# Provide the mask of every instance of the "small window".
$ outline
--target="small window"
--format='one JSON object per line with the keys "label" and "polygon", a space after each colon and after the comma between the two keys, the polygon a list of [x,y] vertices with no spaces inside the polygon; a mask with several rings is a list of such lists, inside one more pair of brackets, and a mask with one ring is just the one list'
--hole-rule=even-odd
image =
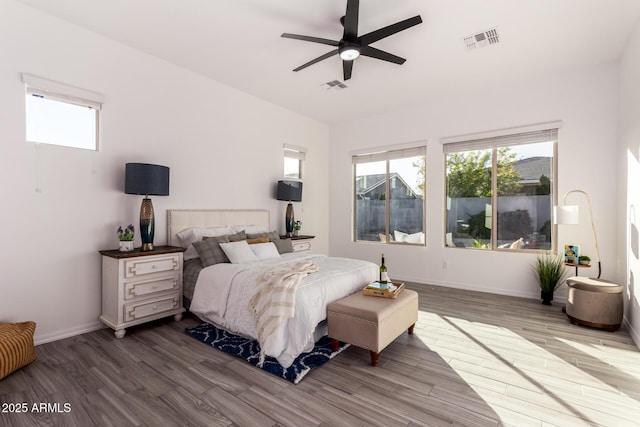
{"label": "small window", "polygon": [[26,140],[30,142],[50,144],[82,149],[97,150],[99,146],[99,125],[100,111],[103,100],[102,95],[23,73],[23,81],[26,85],[25,100],[26,130]]}
{"label": "small window", "polygon": [[305,159],[306,150],[302,147],[298,147],[285,144],[284,147],[284,177],[292,179],[302,179],[302,166]]}

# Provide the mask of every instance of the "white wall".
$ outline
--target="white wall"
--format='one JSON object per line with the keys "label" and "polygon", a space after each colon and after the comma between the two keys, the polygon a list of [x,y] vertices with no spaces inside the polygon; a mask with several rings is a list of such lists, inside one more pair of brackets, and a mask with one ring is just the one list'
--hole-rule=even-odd
{"label": "white wall", "polygon": [[[0,298],[0,321],[37,321],[36,342],[44,342],[99,328],[101,271],[99,249],[117,248],[116,227],[132,223],[137,227],[141,197],[123,194],[125,162],[150,162],[171,167],[171,196],[153,198],[157,220],[155,244],[166,244],[166,208],[270,208],[272,228],[283,231],[285,203],[274,200],[275,182],[282,177],[283,142],[308,147],[303,204],[296,204],[296,218],[303,221],[303,233],[318,235],[313,245],[317,252],[328,253],[328,128],[324,125],[91,33],[11,0],[0,0],[0,192],[2,199],[0,222],[2,226]],[[25,72],[105,94],[102,128],[102,149],[95,152],[25,143],[24,90],[19,73]]]}
{"label": "white wall", "polygon": [[[431,99],[418,106],[337,126],[331,127],[331,176],[330,180],[332,224],[330,254],[351,256],[379,262],[380,253],[384,252],[390,276],[397,279],[527,297],[539,298],[540,294],[531,269],[536,254],[507,253],[444,247],[444,162],[440,138],[561,120],[563,124],[559,134],[559,194],[578,188],[585,190],[591,195],[603,264],[603,277],[614,277],[616,270],[615,223],[615,187],[617,106],[617,64],[605,64],[600,66],[563,75],[524,82],[505,81],[497,88],[481,88],[475,93],[441,99]],[[354,151],[424,140],[427,144],[426,198],[427,246],[423,248],[373,243],[352,243],[351,218],[343,213],[352,211],[351,186],[351,155]],[[564,226],[559,231],[559,244],[578,243],[587,254],[596,254],[590,227],[586,224],[580,227]],[[573,195],[571,201],[586,207],[585,200]],[[586,272],[581,275],[597,275],[597,271]]]}
{"label": "white wall", "polygon": [[618,200],[617,206],[619,220],[617,225],[618,245],[618,281],[625,284],[625,318],[636,344],[640,346],[640,253],[638,233],[640,232],[640,83],[637,78],[640,74],[640,24],[628,42],[620,64],[619,144],[617,148],[618,166],[616,177]]}

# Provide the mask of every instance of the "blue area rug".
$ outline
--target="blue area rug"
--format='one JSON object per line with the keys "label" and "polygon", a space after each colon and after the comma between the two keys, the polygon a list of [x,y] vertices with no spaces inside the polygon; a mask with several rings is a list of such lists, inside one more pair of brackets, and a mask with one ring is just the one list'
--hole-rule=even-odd
{"label": "blue area rug", "polygon": [[[204,323],[198,326],[185,329],[187,334],[200,341],[226,353],[243,359],[252,365],[258,367],[260,352],[259,342],[239,336],[218,328],[208,323]],[[299,383],[303,378],[307,374],[313,369],[323,365],[349,346],[349,344],[341,343],[340,347],[337,352],[332,352],[331,339],[325,336],[317,341],[311,352],[300,354],[289,368],[284,369],[275,358],[267,356],[261,369],[295,384]]]}

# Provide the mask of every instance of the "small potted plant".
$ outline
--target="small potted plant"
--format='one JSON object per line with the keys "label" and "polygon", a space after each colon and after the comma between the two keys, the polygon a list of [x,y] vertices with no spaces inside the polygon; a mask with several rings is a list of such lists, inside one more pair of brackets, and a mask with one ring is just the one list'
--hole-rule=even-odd
{"label": "small potted plant", "polygon": [[589,256],[585,255],[580,255],[579,258],[579,264],[582,265],[586,266],[590,266],[590,262],[591,260]]}
{"label": "small potted plant", "polygon": [[546,305],[550,305],[553,298],[554,291],[560,286],[568,274],[568,270],[565,268],[564,257],[549,253],[539,253],[534,264],[533,269],[536,275],[536,279],[541,290],[541,294],[542,304]]}
{"label": "small potted plant", "polygon": [[119,251],[132,251],[134,248],[134,226],[130,223],[124,230],[120,225],[117,230],[117,234],[119,241]]}
{"label": "small potted plant", "polygon": [[302,225],[302,222],[298,220],[299,221],[295,221],[293,225],[293,234],[294,236],[298,236]]}

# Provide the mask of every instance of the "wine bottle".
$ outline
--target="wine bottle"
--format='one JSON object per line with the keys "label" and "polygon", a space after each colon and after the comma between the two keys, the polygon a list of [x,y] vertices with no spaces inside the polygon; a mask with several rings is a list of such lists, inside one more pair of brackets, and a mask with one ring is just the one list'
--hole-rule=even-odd
{"label": "wine bottle", "polygon": [[382,254],[381,260],[381,264],[379,270],[380,273],[379,280],[380,283],[385,284],[389,281],[387,270],[387,268],[385,265],[384,258],[384,254]]}

